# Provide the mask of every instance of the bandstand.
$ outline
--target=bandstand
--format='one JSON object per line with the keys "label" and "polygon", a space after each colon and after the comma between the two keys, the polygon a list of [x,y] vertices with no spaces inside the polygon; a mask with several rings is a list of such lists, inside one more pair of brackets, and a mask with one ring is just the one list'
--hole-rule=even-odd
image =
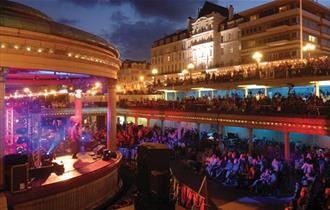
{"label": "bandstand", "polygon": [[[116,98],[115,91],[117,75],[120,65],[119,52],[111,43],[99,37],[81,30],[56,22],[46,15],[39,11],[21,4],[8,1],[0,1],[0,8],[0,156],[0,188],[6,196],[8,208],[17,209],[46,209],[62,209],[68,205],[68,209],[79,209],[96,206],[113,196],[120,187],[120,181],[118,177],[118,169],[121,158],[120,152],[111,161],[96,160],[79,168],[74,168],[58,177],[53,175],[47,181],[28,187],[27,191],[14,194],[9,192],[6,188],[4,157],[9,154],[17,153],[18,138],[23,142],[22,133],[26,134],[28,141],[32,138],[35,129],[41,134],[45,132],[40,128],[43,126],[41,113],[46,113],[52,109],[36,102],[41,98],[54,97],[58,95],[63,95],[73,101],[74,119],[80,124],[83,119],[82,99],[86,94],[95,95],[98,91],[106,96],[107,107],[106,128],[106,147],[112,151],[116,151],[115,137],[116,127]],[[17,132],[16,125],[22,121],[26,121],[26,131]],[[30,153],[30,145],[29,144],[25,152]],[[17,110],[17,105],[21,107]],[[28,116],[25,120],[23,116]]]}

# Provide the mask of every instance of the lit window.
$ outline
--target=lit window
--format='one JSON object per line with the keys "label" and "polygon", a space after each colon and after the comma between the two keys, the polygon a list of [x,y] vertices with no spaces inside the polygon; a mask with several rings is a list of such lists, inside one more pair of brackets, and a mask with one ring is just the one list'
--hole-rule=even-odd
{"label": "lit window", "polygon": [[232,45],[229,49],[229,53],[232,54],[233,54],[233,47]]}
{"label": "lit window", "polygon": [[289,9],[288,5],[283,6],[279,7],[279,11],[280,13],[283,12],[287,11]]}
{"label": "lit window", "polygon": [[257,19],[257,15],[251,15],[250,17],[250,21],[253,21]]}
{"label": "lit window", "polygon": [[308,38],[309,41],[312,42],[316,43],[317,42],[317,38],[315,36],[309,35]]}

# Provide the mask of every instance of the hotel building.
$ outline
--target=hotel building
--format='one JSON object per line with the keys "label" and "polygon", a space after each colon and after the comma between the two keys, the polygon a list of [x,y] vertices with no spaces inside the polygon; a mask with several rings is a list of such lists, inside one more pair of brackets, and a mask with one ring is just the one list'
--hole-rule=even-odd
{"label": "hotel building", "polygon": [[[235,14],[232,6],[226,8],[206,1],[198,13],[197,18],[188,18],[187,25],[187,29],[175,33],[155,41],[151,49],[151,67],[159,70],[159,75],[168,74],[179,73],[186,69],[188,64],[194,64],[194,71],[201,71],[226,66],[250,63],[254,62],[252,56],[256,51],[260,51],[263,55],[262,61],[270,61],[306,57],[311,56],[330,55],[330,9],[314,1],[303,1],[301,9],[299,0],[276,0]],[[309,43],[316,47],[312,52],[307,48],[303,48]],[[300,48],[305,49],[301,56],[300,52]],[[304,36],[300,37],[301,28]],[[300,26],[300,19],[302,19],[302,29]],[[300,17],[300,8],[302,12]]]}

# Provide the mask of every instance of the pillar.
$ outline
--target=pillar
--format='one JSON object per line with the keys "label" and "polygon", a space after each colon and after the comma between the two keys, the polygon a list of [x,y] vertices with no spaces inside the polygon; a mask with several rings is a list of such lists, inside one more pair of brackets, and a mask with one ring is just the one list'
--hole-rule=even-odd
{"label": "pillar", "polygon": [[287,161],[289,161],[290,155],[289,140],[289,132],[285,131],[284,134],[284,159]]}
{"label": "pillar", "polygon": [[248,88],[244,88],[245,92],[245,97],[248,97]]}
{"label": "pillar", "polygon": [[81,96],[82,91],[80,90],[76,90],[75,95],[75,102],[74,100],[75,108],[75,117],[76,123],[79,123],[81,127],[82,125],[82,98],[81,100],[82,94]]}
{"label": "pillar", "polygon": [[211,93],[211,97],[213,100],[214,96],[214,90],[212,90]]}
{"label": "pillar", "polygon": [[[5,130],[5,124],[6,122],[4,117],[1,117],[0,120],[0,188],[1,190],[4,186],[4,166],[3,159],[4,154]],[[5,116],[5,99],[4,101],[5,95],[5,78],[7,69],[0,67],[0,116]]]}
{"label": "pillar", "polygon": [[268,90],[267,86],[264,90],[264,95],[267,96],[268,96]]}
{"label": "pillar", "polygon": [[199,141],[201,138],[201,127],[200,129],[201,125],[200,123],[197,123],[197,128],[199,136]]}
{"label": "pillar", "polygon": [[178,139],[181,139],[181,121],[178,121],[177,126],[177,131]]}
{"label": "pillar", "polygon": [[219,142],[220,140],[219,144],[223,139],[224,131],[224,126],[223,125],[219,125],[219,139],[220,137]]}
{"label": "pillar", "polygon": [[108,103],[107,112],[107,148],[111,150],[111,151],[115,151],[117,150],[116,141],[116,80],[109,79],[107,86],[108,97],[107,95],[107,105]]}
{"label": "pillar", "polygon": [[315,94],[318,98],[320,95],[320,89],[319,82],[316,82],[315,85]]}
{"label": "pillar", "polygon": [[167,95],[167,91],[165,91],[164,94],[164,100],[167,101],[168,99]]}
{"label": "pillar", "polygon": [[198,92],[198,97],[200,98],[202,94],[201,95],[201,90],[196,91]]}
{"label": "pillar", "polygon": [[250,154],[252,154],[253,148],[253,142],[252,139],[253,141],[252,137],[253,139],[252,132],[253,134],[253,129],[252,128],[248,128],[249,137],[248,142],[248,150]]}
{"label": "pillar", "polygon": [[150,118],[146,118],[147,120],[147,127],[150,127]]}

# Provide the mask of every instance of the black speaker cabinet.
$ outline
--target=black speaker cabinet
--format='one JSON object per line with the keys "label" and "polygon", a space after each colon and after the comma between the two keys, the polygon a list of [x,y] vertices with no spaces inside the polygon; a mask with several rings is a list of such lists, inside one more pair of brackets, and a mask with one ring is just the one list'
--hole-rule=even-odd
{"label": "black speaker cabinet", "polygon": [[[168,178],[169,170],[170,151],[167,145],[163,144],[147,143],[138,146],[137,169],[137,187],[140,192],[150,194],[151,190],[150,184],[156,185],[153,184],[159,181],[151,181],[152,174],[151,176],[151,171],[157,171],[162,173],[162,175],[167,174]],[[152,179],[154,180],[159,179],[154,177]]]}
{"label": "black speaker cabinet", "polygon": [[25,191],[28,189],[28,163],[23,164],[15,165],[11,166],[10,175],[10,190],[13,194],[14,193]]}
{"label": "black speaker cabinet", "polygon": [[27,189],[28,171],[29,166],[28,165],[28,156],[26,155],[15,154],[11,154],[4,157],[5,175],[7,189],[14,193],[17,192],[25,191]]}

